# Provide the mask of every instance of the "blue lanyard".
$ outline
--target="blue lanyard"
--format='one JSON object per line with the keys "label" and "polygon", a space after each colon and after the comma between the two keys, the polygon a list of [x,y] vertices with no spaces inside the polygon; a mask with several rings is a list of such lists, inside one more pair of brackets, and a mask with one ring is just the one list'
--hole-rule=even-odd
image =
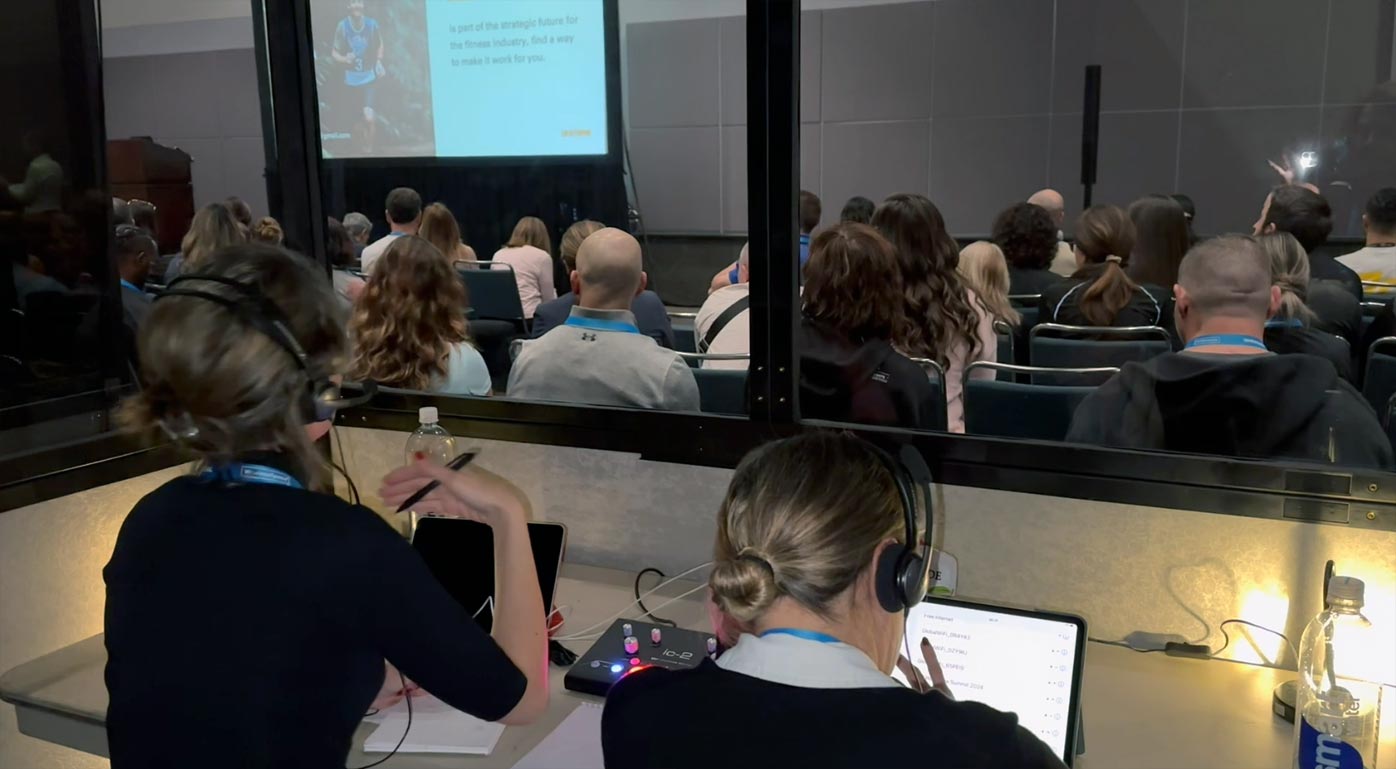
{"label": "blue lanyard", "polygon": [[1304,327],[1303,321],[1298,318],[1292,318],[1287,320],[1277,319],[1272,319],[1265,324],[1265,329],[1284,328],[1300,328]]}
{"label": "blue lanyard", "polygon": [[124,279],[120,279],[120,284],[125,288],[136,293],[143,294],[143,290],[132,283],[123,278]]}
{"label": "blue lanyard", "polygon": [[1263,341],[1253,336],[1236,334],[1218,334],[1199,337],[1195,338],[1186,345],[1186,349],[1221,346],[1237,346],[1263,350],[1267,350]]}
{"label": "blue lanyard", "polygon": [[640,334],[640,331],[636,325],[626,322],[576,316],[571,316],[566,320],[564,325],[591,329],[596,330]]}
{"label": "blue lanyard", "polygon": [[771,635],[787,635],[811,641],[828,644],[833,643],[842,643],[841,640],[833,636],[815,631],[795,628],[772,628],[761,633],[758,637],[765,637]]}
{"label": "blue lanyard", "polygon": [[253,464],[231,463],[226,465],[208,468],[199,476],[201,480],[209,481],[214,480],[232,484],[249,484],[274,485],[300,489],[304,488],[300,481],[284,471],[262,465]]}

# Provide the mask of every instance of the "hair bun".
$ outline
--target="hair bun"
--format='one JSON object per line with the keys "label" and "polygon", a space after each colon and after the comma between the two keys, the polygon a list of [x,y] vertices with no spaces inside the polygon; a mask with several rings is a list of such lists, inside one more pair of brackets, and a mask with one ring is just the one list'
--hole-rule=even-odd
{"label": "hair bun", "polygon": [[1122,264],[1124,260],[1121,256],[1111,254],[1104,257],[1104,262],[1118,264]]}
{"label": "hair bun", "polygon": [[776,569],[767,556],[751,548],[744,548],[734,559],[717,561],[710,575],[709,582],[717,606],[725,614],[743,624],[752,622],[766,611],[779,595]]}

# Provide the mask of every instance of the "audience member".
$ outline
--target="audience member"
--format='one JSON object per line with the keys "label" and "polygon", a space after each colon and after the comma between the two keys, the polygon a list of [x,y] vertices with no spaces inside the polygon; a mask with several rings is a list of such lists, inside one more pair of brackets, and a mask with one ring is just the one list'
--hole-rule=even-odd
{"label": "audience member", "polygon": [[1308,254],[1311,275],[1314,280],[1334,281],[1340,284],[1360,302],[1363,297],[1361,279],[1356,272],[1340,263],[1331,255],[1317,251],[1327,242],[1333,227],[1332,211],[1328,201],[1321,195],[1306,187],[1298,185],[1283,185],[1274,188],[1265,200],[1259,218],[1254,227],[1254,234],[1259,235],[1278,231],[1292,234]]}
{"label": "audience member", "polygon": [[134,225],[143,228],[154,238],[158,239],[157,208],[153,203],[137,199],[127,201]]}
{"label": "audience member", "polygon": [[1273,285],[1269,260],[1263,248],[1248,236],[1226,236],[1202,242],[1191,250],[1179,268],[1175,309],[1177,330],[1186,344],[1185,351],[1125,364],[1120,373],[1088,397],[1077,410],[1068,437],[1069,441],[1132,449],[1156,449],[1252,458],[1280,458],[1385,469],[1394,467],[1392,448],[1371,408],[1326,360],[1303,354],[1273,355],[1263,341],[1266,320],[1281,309],[1281,289]]}
{"label": "audience member", "polygon": [[280,224],[274,217],[264,216],[256,221],[251,231],[251,241],[277,246],[283,245],[285,238],[284,232]]}
{"label": "audience member", "polygon": [[353,350],[351,377],[372,380],[386,386],[447,394],[483,396],[491,394],[491,375],[482,356],[473,345],[463,310],[466,305],[465,288],[451,264],[433,245],[418,236],[406,236],[396,239],[382,257],[354,305],[349,327]]}
{"label": "audience member", "polygon": [[23,206],[25,215],[45,214],[63,210],[64,169],[50,154],[50,139],[44,130],[32,129],[23,134],[20,149],[24,156],[30,158],[23,180],[9,185],[4,178],[0,176],[0,193],[6,193],[16,203]]}
{"label": "audience member", "polygon": [[1060,242],[1057,227],[1048,211],[1037,205],[1029,203],[1018,203],[1001,212],[995,219],[992,229],[992,239],[1002,250],[1007,261],[1010,279],[1010,294],[1017,296],[1040,295],[1049,288],[1062,282],[1062,278],[1050,270]]}
{"label": "audience member", "polygon": [[1062,277],[1070,277],[1076,270],[1075,258],[1071,246],[1065,242],[1063,230],[1065,219],[1065,200],[1057,190],[1047,188],[1034,193],[1026,202],[1041,207],[1048,212],[1057,230],[1058,243],[1049,270]]}
{"label": "audience member", "polygon": [[1257,241],[1269,258],[1273,283],[1281,290],[1280,306],[1265,326],[1264,342],[1268,349],[1279,354],[1305,353],[1329,360],[1342,378],[1352,381],[1352,352],[1349,344],[1334,335],[1312,328],[1316,316],[1305,302],[1310,282],[1310,269],[1307,255],[1297,240],[1288,232],[1275,232],[1257,237]]}
{"label": "audience member", "polygon": [[[750,330],[749,243],[744,245],[738,261],[739,273],[737,282],[711,293],[697,312],[694,323],[694,331],[698,352],[717,355],[750,354]],[[748,360],[709,360],[702,363],[702,368],[734,370],[747,370],[750,364]]]}
{"label": "audience member", "polygon": [[427,206],[423,213],[419,233],[420,237],[428,241],[452,262],[476,262],[477,258],[475,251],[463,242],[463,237],[457,221],[447,206],[438,202]]}
{"label": "audience member", "polygon": [[[799,190],[799,224],[800,228],[799,249],[799,264],[802,269],[809,260],[811,235],[818,226],[822,215],[822,203],[815,194],[805,190]],[[710,284],[709,293],[715,292],[721,288],[739,282],[738,266],[735,262],[716,274]]]}
{"label": "audience member", "polygon": [[1148,195],[1133,202],[1127,210],[1135,229],[1135,244],[1129,260],[1128,275],[1136,284],[1157,286],[1166,290],[1176,284],[1179,266],[1190,246],[1190,240],[1184,208],[1171,198],[1163,195]]}
{"label": "audience member", "polygon": [[[643,290],[632,300],[631,309],[641,333],[651,337],[661,346],[670,349],[674,347],[672,325],[664,303],[654,291]],[[554,300],[541,303],[535,310],[531,332],[532,338],[538,338],[555,328],[565,324],[577,302],[577,295],[570,291]],[[572,273],[576,271],[576,255],[586,238],[605,227],[602,223],[589,220],[576,222],[565,232],[560,244],[560,256],[570,283]]]}
{"label": "audience member", "polygon": [[840,214],[840,221],[852,222],[864,224],[870,224],[876,206],[872,200],[862,196],[854,196],[847,200]]}
{"label": "audience member", "polygon": [[[413,509],[426,514],[469,517],[492,527],[496,570],[493,640],[437,581],[408,543],[374,511],[336,499],[327,459],[312,442],[330,426],[305,410],[307,382],[333,376],[345,350],[344,330],[324,274],[306,259],[257,243],[222,250],[199,263],[203,275],[233,282],[187,279],[158,299],[139,335],[143,388],[122,406],[125,425],[177,443],[198,460],[194,472],[177,476],[141,499],[125,518],[105,570],[106,734],[114,767],[234,766],[343,767],[364,712],[394,704],[420,685],[449,706],[485,720],[524,724],[544,713],[548,697],[545,613],[529,545],[526,499],[503,480],[474,469],[457,474],[423,461],[389,474],[379,492],[390,510],[432,480],[441,485]],[[249,293],[262,297],[260,315],[277,319],[282,339],[238,309]],[[230,712],[248,739],[227,739]]]}
{"label": "audience member", "polygon": [[1185,194],[1176,193],[1168,196],[1173,200],[1183,209],[1184,215],[1187,225],[1189,240],[1189,248],[1200,240],[1196,233],[1195,224],[1196,209],[1195,203],[1191,197]]}
{"label": "audience member", "polygon": [[181,251],[171,259],[163,276],[163,282],[167,284],[184,271],[198,271],[203,260],[220,249],[246,242],[246,236],[228,208],[221,204],[209,204],[200,209],[195,215],[181,243]]}
{"label": "audience member", "polygon": [[528,215],[518,221],[508,242],[494,254],[492,261],[508,265],[512,268],[522,304],[525,319],[531,320],[540,304],[558,298],[554,278],[554,267],[551,252],[551,239],[546,226],[541,219]]}
{"label": "audience member", "polygon": [[961,249],[959,257],[958,272],[968,288],[976,293],[995,320],[1003,321],[1012,327],[1020,326],[1022,319],[1021,313],[1013,307],[1008,297],[1009,287],[1009,274],[1006,259],[998,246],[988,241],[977,241]]}
{"label": "audience member", "polygon": [[230,196],[222,203],[232,215],[235,220],[243,229],[245,236],[250,236],[253,226],[253,214],[247,203],[238,196]]}
{"label": "audience member", "polygon": [[113,219],[114,226],[129,225],[135,224],[128,201],[117,197],[112,197]]}
{"label": "audience member", "polygon": [[144,288],[151,268],[158,255],[158,249],[152,236],[145,229],[124,223],[115,229],[115,238],[117,257],[117,269],[122,290],[120,291],[123,311],[123,319],[128,329],[134,332],[143,324],[151,309],[151,301]]}
{"label": "audience member", "polygon": [[1074,252],[1078,268],[1069,281],[1044,292],[1039,307],[1039,321],[1077,326],[1110,327],[1163,326],[1169,321],[1164,317],[1163,306],[1153,293],[1134,282],[1127,273],[1136,238],[1135,227],[1128,214],[1117,206],[1092,206],[1082,213],[1077,222]]}
{"label": "audience member", "polygon": [[683,359],[640,332],[630,308],[634,297],[646,288],[640,245],[630,234],[608,227],[586,237],[577,253],[572,289],[578,300],[567,321],[538,339],[524,342],[509,376],[508,396],[524,399],[685,411],[700,411],[699,389],[691,369]]}
{"label": "audience member", "polygon": [[[903,289],[903,271],[893,244],[869,226],[844,221],[822,232],[813,242],[802,299],[802,319],[794,337],[800,360],[799,383],[802,415],[809,418],[928,429],[941,423],[940,402],[926,372],[892,346],[905,319],[906,298]],[[884,216],[885,202],[874,217]]]}
{"label": "audience member", "polygon": [[417,234],[420,226],[423,206],[420,195],[413,189],[401,187],[394,189],[388,194],[385,205],[385,214],[390,230],[388,234],[364,248],[360,255],[360,268],[366,274],[371,274],[375,263],[381,257],[397,238]]}
{"label": "audience member", "polygon": [[[962,391],[966,368],[971,362],[997,360],[997,337],[993,327],[993,317],[972,289],[966,288],[956,272],[959,255],[955,241],[947,233],[941,213],[927,197],[913,194],[895,194],[885,199],[874,214],[873,224],[892,243],[900,268],[904,305],[893,310],[898,319],[898,330],[891,340],[898,351],[911,357],[935,360],[944,370],[948,428],[954,432],[964,432]],[[972,374],[978,378],[994,378],[993,371],[981,370]],[[861,301],[854,294],[850,301]],[[859,269],[855,261],[849,268]]]}
{"label": "audience member", "polygon": [[372,231],[372,224],[368,217],[361,213],[351,212],[344,217],[342,224],[354,244],[354,259],[357,265],[361,260],[362,254],[368,244]]}
{"label": "audience member", "polygon": [[[903,640],[909,630],[890,581],[906,548],[920,547],[906,523],[896,480],[874,449],[846,433],[810,432],[759,446],[739,463],[719,511],[713,568],[709,576],[712,615],[727,652],[685,671],[653,667],[623,677],[608,694],[600,728],[605,765],[611,769],[729,767],[1016,767],[1022,769],[1062,767],[1060,760],[1013,716],[974,702],[957,702],[933,672],[941,670],[929,639]],[[915,643],[935,682],[926,682],[900,654]],[[898,668],[915,686],[903,686],[890,676]]]}
{"label": "audience member", "polygon": [[[1362,216],[1365,244],[1363,248],[1338,258],[1339,263],[1357,272],[1362,281],[1396,285],[1396,187],[1387,187],[1377,191],[1367,202]],[[1389,295],[1393,290],[1389,288],[1366,286],[1363,295]]]}
{"label": "audience member", "polygon": [[355,259],[354,244],[351,237],[340,222],[332,217],[327,219],[326,239],[326,252],[332,267],[331,278],[338,299],[347,319],[349,311],[363,290],[366,284],[362,278],[349,271]]}

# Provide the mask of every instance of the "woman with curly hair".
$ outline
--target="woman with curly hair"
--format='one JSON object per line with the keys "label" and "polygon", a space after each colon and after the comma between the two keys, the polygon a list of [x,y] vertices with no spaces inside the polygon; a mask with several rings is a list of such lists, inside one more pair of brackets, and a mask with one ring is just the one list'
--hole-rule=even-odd
{"label": "woman with curly hair", "polygon": [[355,347],[350,376],[361,379],[371,379],[385,386],[458,395],[491,395],[491,377],[483,358],[472,344],[464,313],[466,298],[464,286],[447,258],[427,241],[414,235],[397,238],[377,264],[369,281],[354,305],[349,331]]}
{"label": "woman with curly hair", "polygon": [[[944,389],[947,403],[947,425],[951,432],[964,432],[963,395],[964,371],[971,361],[997,361],[997,341],[991,312],[958,275],[959,249],[947,232],[940,211],[923,195],[902,193],[889,196],[875,211],[872,224],[894,245],[901,273],[904,298],[903,309],[893,341],[897,350],[910,357],[932,359],[945,369]],[[975,372],[976,377],[993,378],[995,372],[984,370]]]}
{"label": "woman with curly hair", "polygon": [[1010,296],[1039,295],[1062,282],[1064,278],[1050,271],[1058,246],[1057,227],[1049,212],[1040,206],[1029,203],[1018,203],[1001,212],[993,222],[992,239],[1002,250],[1009,266]]}

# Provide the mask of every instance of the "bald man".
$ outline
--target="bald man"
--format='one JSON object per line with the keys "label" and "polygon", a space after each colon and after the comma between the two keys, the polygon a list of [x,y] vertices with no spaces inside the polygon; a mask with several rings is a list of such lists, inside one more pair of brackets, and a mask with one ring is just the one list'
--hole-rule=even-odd
{"label": "bald man", "polygon": [[629,233],[608,227],[591,234],[582,242],[570,280],[577,300],[566,321],[535,340],[524,342],[510,373],[507,395],[519,399],[680,411],[700,411],[700,399],[693,371],[682,358],[642,333],[631,310],[633,300],[644,290],[648,279],[643,271],[640,245]]}
{"label": "bald man", "polygon": [[1253,458],[1279,458],[1387,470],[1396,465],[1391,446],[1370,406],[1326,359],[1304,354],[1274,355],[1263,342],[1266,321],[1280,307],[1280,289],[1272,284],[1268,257],[1252,237],[1227,235],[1197,244],[1181,263],[1175,292],[1175,324],[1187,347],[1181,352],[1162,355],[1142,363],[1127,363],[1116,376],[1085,399],[1076,412],[1067,441],[1124,448],[1163,450]]}
{"label": "bald man", "polygon": [[1051,272],[1064,277],[1069,277],[1077,271],[1075,256],[1071,246],[1064,241],[1062,231],[1065,218],[1065,202],[1063,196],[1054,189],[1047,188],[1034,193],[1026,202],[1041,207],[1048,212],[1056,226],[1058,234],[1058,244],[1056,253],[1050,267]]}

